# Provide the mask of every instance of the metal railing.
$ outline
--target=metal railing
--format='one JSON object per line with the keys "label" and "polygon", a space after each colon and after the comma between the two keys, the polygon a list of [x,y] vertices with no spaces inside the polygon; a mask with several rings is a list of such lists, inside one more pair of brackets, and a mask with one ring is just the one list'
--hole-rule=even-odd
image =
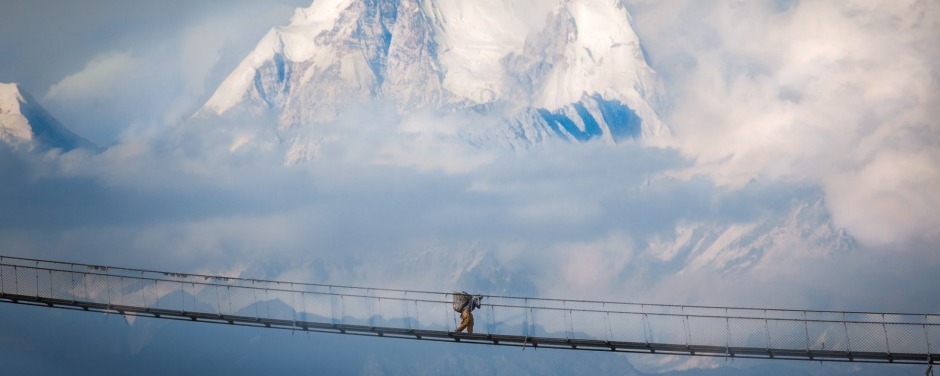
{"label": "metal railing", "polygon": [[911,363],[935,363],[940,352],[940,315],[920,314],[694,306],[497,296],[486,296],[483,307],[475,312],[475,335],[452,333],[460,316],[452,308],[452,293],[302,283],[191,274],[0,256],[0,301],[38,304],[128,314],[307,330],[386,334],[496,344],[695,355]]}

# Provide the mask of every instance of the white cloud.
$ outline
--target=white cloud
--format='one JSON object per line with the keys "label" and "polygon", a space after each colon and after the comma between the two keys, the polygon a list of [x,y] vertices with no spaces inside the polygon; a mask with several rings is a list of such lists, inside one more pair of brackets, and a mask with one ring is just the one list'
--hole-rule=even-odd
{"label": "white cloud", "polygon": [[83,69],[67,76],[52,86],[43,98],[43,105],[48,107],[66,126],[100,144],[111,144],[120,133],[135,123],[148,123],[158,116],[157,109],[168,102],[169,90],[168,83],[172,81],[167,71],[147,59],[125,51],[110,51],[96,56],[87,62]]}
{"label": "white cloud", "polygon": [[135,72],[144,70],[146,62],[127,53],[115,51],[98,55],[89,61],[83,70],[79,72],[66,77],[51,87],[47,96],[60,100],[72,101],[87,97],[97,97],[116,90],[124,79]]}
{"label": "white cloud", "polygon": [[[619,284],[619,275],[627,264],[632,260],[633,248],[632,242],[625,234],[612,234],[608,237],[585,243],[562,244],[556,247],[556,252],[561,254],[559,279],[548,284],[559,283],[552,289],[561,294],[570,295],[577,293],[582,296],[585,292]],[[568,289],[572,290],[566,294],[562,292]],[[603,296],[607,294],[601,293],[597,296]]]}
{"label": "white cloud", "polygon": [[940,235],[940,197],[937,190],[940,185],[940,174],[937,167],[940,160],[936,153],[925,147],[912,150],[882,150],[853,171],[839,172],[825,179],[824,184],[830,194],[830,201],[836,220],[850,228],[858,239],[874,244],[895,244],[900,246],[909,241],[923,239],[937,239]]}
{"label": "white cloud", "polygon": [[675,102],[666,120],[676,132],[675,146],[698,161],[689,174],[705,173],[721,184],[739,186],[757,177],[823,185],[838,222],[863,241],[874,244],[904,241],[919,234],[935,237],[940,223],[934,213],[940,211],[937,192],[940,160],[938,116],[938,50],[931,38],[939,31],[940,6],[930,2],[905,1],[833,2],[824,1],[692,2],[633,2],[634,15],[654,64],[666,80]]}

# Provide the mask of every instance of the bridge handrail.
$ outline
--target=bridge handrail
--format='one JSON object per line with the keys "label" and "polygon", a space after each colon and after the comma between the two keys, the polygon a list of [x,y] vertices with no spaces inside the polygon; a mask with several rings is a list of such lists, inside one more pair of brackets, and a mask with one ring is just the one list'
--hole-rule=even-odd
{"label": "bridge handrail", "polygon": [[[928,363],[940,362],[940,315],[798,310],[649,304],[504,296],[489,296],[479,314],[480,341],[500,344],[509,341],[525,347],[531,338],[539,344],[563,348],[642,352],[735,357],[746,356],[773,358],[781,356],[812,360],[824,357],[829,360]],[[321,330],[344,333],[350,330],[382,336],[391,332],[420,339],[427,336],[459,342],[467,338],[456,335],[457,315],[451,308],[453,292],[418,291],[267,280],[116,267],[0,256],[0,303],[26,304],[91,311],[298,330]]]}
{"label": "bridge handrail", "polygon": [[[579,300],[492,296],[488,298],[519,300],[526,301],[526,305],[502,303],[486,303],[492,307],[520,309],[638,315],[663,317],[725,319],[746,320],[765,320],[777,322],[839,323],[908,325],[940,327],[940,321],[930,323],[928,318],[940,316],[931,314],[892,313],[769,309],[699,306],[667,305]],[[449,296],[453,293],[377,288],[353,287],[333,285],[223,277],[210,275],[167,272],[160,271],[103,266],[88,264],[60,262],[48,262],[59,265],[74,265],[91,268],[91,271],[83,270],[64,269],[4,263],[5,258],[34,262],[46,262],[48,261],[4,256],[0,256],[0,266],[10,266],[16,268],[25,268],[53,272],[124,278],[154,282],[176,283],[260,291],[291,293],[371,299],[442,304],[451,304],[451,299],[435,300],[413,297],[380,296],[364,294],[354,294],[329,291],[313,291],[288,288],[225,284],[206,281],[238,281],[267,283],[292,286],[311,286],[333,288],[350,288],[356,290],[383,291]],[[635,311],[631,310],[563,307],[527,304],[533,302],[542,301],[609,304],[614,305],[633,305],[653,307],[696,308],[719,310],[770,311],[797,313],[804,313],[803,318],[729,315]],[[860,315],[899,316],[922,319],[916,322],[903,322],[882,320],[878,321],[806,318],[805,313],[829,313]],[[170,276],[178,279],[171,279],[132,275],[108,274],[100,271],[108,271],[113,269]],[[186,281],[186,277],[200,277],[205,281]]]}

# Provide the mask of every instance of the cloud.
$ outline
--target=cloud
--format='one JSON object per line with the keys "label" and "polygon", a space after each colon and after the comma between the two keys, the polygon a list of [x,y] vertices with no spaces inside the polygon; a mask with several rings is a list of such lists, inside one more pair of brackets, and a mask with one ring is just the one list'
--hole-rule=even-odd
{"label": "cloud", "polygon": [[[242,272],[253,278],[287,277],[314,282],[423,289],[477,288],[490,293],[589,297],[672,302],[696,302],[727,299],[725,295],[705,292],[729,276],[722,265],[733,252],[710,256],[676,249],[663,260],[651,244],[676,242],[678,229],[692,225],[691,231],[764,225],[773,230],[783,222],[773,218],[792,216],[793,202],[815,202],[814,190],[772,180],[733,190],[701,178],[673,179],[667,175],[690,165],[676,150],[643,147],[639,144],[547,143],[521,153],[486,149],[493,161],[465,170],[431,169],[379,159],[389,142],[408,149],[408,138],[338,126],[330,128],[340,142],[328,145],[317,160],[284,167],[280,162],[291,143],[272,141],[267,148],[247,147],[231,152],[229,138],[258,126],[249,122],[223,131],[211,124],[196,124],[128,139],[100,154],[77,154],[54,158],[20,157],[3,173],[13,181],[0,222],[6,224],[0,245],[29,252],[29,256],[55,258],[183,271]],[[827,257],[813,249],[789,253],[785,243],[764,255],[762,265],[778,271],[769,279],[759,267],[735,275],[750,285],[767,287],[802,274],[801,265]],[[738,304],[764,295],[756,286],[736,296]],[[804,247],[798,234],[792,244]],[[806,300],[792,295],[794,305]],[[636,291],[625,298],[620,291]]]}
{"label": "cloud", "polygon": [[[570,295],[576,292],[582,294],[587,291],[603,286],[614,286],[618,284],[618,277],[628,263],[632,260],[633,246],[628,236],[614,233],[608,237],[585,243],[562,244],[556,247],[555,251],[561,254],[561,259],[557,264],[562,267],[558,275],[562,278],[553,280],[548,284],[559,283],[552,289],[561,295]],[[567,289],[571,289],[569,293],[563,293]]]}
{"label": "cloud", "polygon": [[940,184],[940,173],[937,168],[940,156],[925,145],[911,150],[894,149],[882,150],[852,171],[840,172],[824,179],[824,185],[831,194],[831,205],[836,219],[848,228],[853,229],[859,239],[875,244],[899,244],[924,239],[937,239],[940,235],[937,225],[940,224],[940,197],[935,193]]}
{"label": "cloud", "polygon": [[940,173],[935,167],[940,161],[940,129],[937,125],[938,49],[932,47],[931,36],[939,31],[940,8],[934,3],[881,1],[860,3],[773,1],[739,3],[661,2],[631,1],[631,9],[653,63],[665,79],[674,101],[666,119],[676,134],[674,146],[698,162],[688,173],[705,173],[721,185],[739,186],[757,177],[823,185],[837,221],[865,243],[878,244],[906,241],[913,236],[937,237],[939,201],[936,194]]}
{"label": "cloud", "polygon": [[97,55],[89,61],[81,71],[71,74],[52,86],[42,100],[43,104],[68,127],[77,133],[101,144],[111,144],[122,131],[136,122],[146,123],[153,120],[160,105],[165,105],[170,96],[170,91],[166,84],[170,77],[166,71],[145,58],[123,51],[112,51]]}
{"label": "cloud", "polygon": [[67,100],[73,100],[90,95],[96,96],[108,91],[113,91],[123,78],[133,72],[143,70],[145,63],[142,59],[133,57],[126,53],[118,52],[113,52],[100,55],[91,60],[82,71],[68,76],[50,88],[48,95],[54,98],[61,98]]}

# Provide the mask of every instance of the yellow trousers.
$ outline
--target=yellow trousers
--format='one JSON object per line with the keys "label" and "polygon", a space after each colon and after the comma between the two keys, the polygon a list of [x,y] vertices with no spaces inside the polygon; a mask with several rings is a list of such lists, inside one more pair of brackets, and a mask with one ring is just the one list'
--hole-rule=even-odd
{"label": "yellow trousers", "polygon": [[465,329],[467,330],[467,333],[473,333],[473,329],[474,323],[473,316],[469,309],[461,312],[461,322],[457,327],[455,331],[460,332]]}

